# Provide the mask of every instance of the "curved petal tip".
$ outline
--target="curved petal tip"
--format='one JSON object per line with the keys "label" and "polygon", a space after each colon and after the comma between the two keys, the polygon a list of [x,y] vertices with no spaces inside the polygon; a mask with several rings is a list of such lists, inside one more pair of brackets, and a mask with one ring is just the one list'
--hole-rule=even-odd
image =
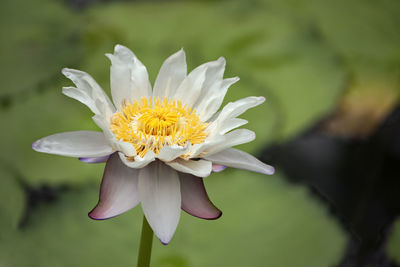
{"label": "curved petal tip", "polygon": [[98,207],[97,205],[88,213],[88,217],[91,219],[100,221],[102,220],[106,220],[114,217],[116,216],[106,217],[101,213],[97,211],[100,210],[96,208]]}
{"label": "curved petal tip", "polygon": [[37,149],[39,149],[40,141],[42,140],[38,139],[40,140],[37,140],[31,144],[31,148],[36,151],[41,152]]}
{"label": "curved petal tip", "polygon": [[269,166],[269,168],[265,170],[265,174],[269,175],[273,175],[275,172],[275,168],[273,166]]}
{"label": "curved petal tip", "polygon": [[220,172],[226,169],[227,167],[223,165],[216,164],[212,164],[212,171],[215,172]]}

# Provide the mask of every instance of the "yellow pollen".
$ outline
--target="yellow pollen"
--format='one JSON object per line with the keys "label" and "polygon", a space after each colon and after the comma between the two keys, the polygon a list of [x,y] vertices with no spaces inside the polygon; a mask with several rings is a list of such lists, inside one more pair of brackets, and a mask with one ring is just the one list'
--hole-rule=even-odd
{"label": "yellow pollen", "polygon": [[171,100],[166,98],[151,100],[151,98],[141,98],[139,102],[135,101],[131,104],[124,103],[121,112],[117,112],[111,116],[111,131],[115,134],[117,139],[126,142],[131,143],[135,148],[138,155],[142,157],[150,150],[158,154],[164,145],[172,145],[185,146],[187,142],[194,144],[198,144],[203,142],[207,136],[206,129],[208,125],[202,122],[196,114],[195,110],[182,104],[180,100]]}

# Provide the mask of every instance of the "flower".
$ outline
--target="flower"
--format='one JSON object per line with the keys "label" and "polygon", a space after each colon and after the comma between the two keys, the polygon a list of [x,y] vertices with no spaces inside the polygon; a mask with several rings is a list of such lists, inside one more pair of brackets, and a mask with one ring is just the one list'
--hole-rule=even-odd
{"label": "flower", "polygon": [[209,176],[212,171],[222,171],[225,166],[249,170],[265,174],[273,174],[274,168],[263,163],[248,153],[232,148],[233,146],[249,142],[255,139],[255,133],[246,129],[234,129],[248,122],[237,117],[247,110],[264,102],[265,97],[249,97],[229,103],[218,112],[229,86],[238,81],[238,77],[223,79],[225,59],[221,57],[217,60],[200,65],[187,75],[185,54],[183,49],[166,59],[161,68],[152,89],[146,68],[128,48],[116,44],[114,54],[105,54],[111,61],[111,92],[113,103],[92,77],[85,72],[65,68],[61,72],[75,83],[76,87],[64,87],[62,93],[87,105],[94,114],[93,120],[104,132],[86,131],[79,131],[54,134],[38,140],[32,144],[33,149],[40,152],[75,157],[87,163],[106,162],[98,204],[89,214],[90,218],[99,220],[111,218],[125,212],[141,203],[144,214],[155,234],[164,245],[171,240],[178,224],[181,209],[194,216],[205,219],[218,219],[222,213],[209,199],[203,183],[203,178]]}

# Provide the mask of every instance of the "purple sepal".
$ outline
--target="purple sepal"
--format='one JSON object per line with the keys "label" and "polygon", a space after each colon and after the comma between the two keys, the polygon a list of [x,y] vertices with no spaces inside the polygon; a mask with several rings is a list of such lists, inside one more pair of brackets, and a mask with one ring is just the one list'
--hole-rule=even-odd
{"label": "purple sepal", "polygon": [[212,166],[212,171],[215,172],[220,172],[226,169],[227,167],[227,166],[216,164],[213,163]]}
{"label": "purple sepal", "polygon": [[222,212],[211,202],[209,198],[203,183],[203,178],[197,177],[192,175],[180,173],[181,188],[182,204],[181,208],[187,213],[193,216],[203,219],[210,220],[214,220],[219,218],[222,216]]}
{"label": "purple sepal", "polygon": [[79,158],[80,161],[87,163],[103,163],[107,161],[110,155],[105,155],[107,156],[99,157],[91,157],[83,158]]}

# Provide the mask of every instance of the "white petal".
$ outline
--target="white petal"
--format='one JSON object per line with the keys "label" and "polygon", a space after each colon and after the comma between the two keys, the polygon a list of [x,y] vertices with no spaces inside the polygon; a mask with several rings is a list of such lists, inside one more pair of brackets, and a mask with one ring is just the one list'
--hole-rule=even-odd
{"label": "white petal", "polygon": [[155,234],[163,244],[169,243],[177,227],[180,218],[181,200],[181,196],[179,178],[176,171],[159,161],[157,161],[140,170],[139,177],[139,190],[143,211],[147,219]]}
{"label": "white petal", "polygon": [[209,91],[209,94],[204,97],[203,101],[196,106],[196,109],[202,121],[206,121],[210,119],[217,111],[220,107],[226,94],[229,87],[233,84],[240,80],[238,77],[231,78],[225,79],[215,83]]}
{"label": "white petal", "polygon": [[97,114],[101,114],[96,105],[96,101],[102,102],[107,110],[112,114],[115,110],[115,109],[107,95],[90,75],[84,72],[77,70],[65,68],[61,71],[66,77],[73,81],[77,88],[71,87],[63,87],[62,93],[66,95],[79,101],[89,107],[93,113]]}
{"label": "white petal", "polygon": [[121,159],[123,163],[127,166],[131,168],[142,168],[146,166],[150,163],[154,161],[155,159],[156,154],[151,151],[147,151],[147,152],[143,158],[139,156],[138,155],[134,157],[134,161],[129,161],[123,153],[119,153]]}
{"label": "white petal", "polygon": [[170,162],[165,163],[180,172],[187,173],[200,177],[205,177],[209,176],[212,170],[212,163],[208,161],[204,160],[186,160],[179,158],[175,160]]}
{"label": "white petal", "polygon": [[225,142],[226,138],[222,135],[215,135],[208,138],[202,143],[193,145],[192,146],[189,153],[190,154],[190,158],[199,158],[199,155],[215,146],[220,144],[221,143]]}
{"label": "white petal", "polygon": [[116,45],[114,49],[114,54],[105,54],[111,60],[112,64],[110,70],[111,91],[114,103],[117,108],[119,108],[125,99],[128,103],[134,100],[139,101],[141,97],[150,97],[152,93],[147,71],[146,67],[140,61],[131,50],[121,45]]}
{"label": "white petal", "polygon": [[220,129],[220,125],[225,121],[236,117],[240,115],[250,108],[254,107],[258,105],[259,105],[265,101],[265,97],[246,97],[248,98],[244,98],[237,101],[228,103],[222,110],[216,120],[212,122],[210,126],[208,128],[212,133],[213,134],[217,134],[217,133],[221,134]]}
{"label": "white petal", "polygon": [[236,128],[248,123],[248,121],[240,118],[231,118],[231,119],[223,121],[219,126],[219,134],[224,134]]}
{"label": "white petal", "polygon": [[206,77],[203,86],[203,90],[199,100],[200,101],[205,98],[206,98],[214,93],[212,90],[215,83],[222,80],[225,68],[226,62],[225,58],[221,57],[218,60],[207,63],[207,68]]}
{"label": "white petal", "polygon": [[214,154],[234,146],[250,142],[254,140],[255,138],[255,134],[254,132],[247,129],[238,129],[224,135],[223,138],[224,136],[225,141],[216,144],[205,151],[204,151],[207,156]]}
{"label": "white petal", "polygon": [[184,147],[176,145],[170,146],[163,146],[157,156],[159,159],[165,162],[167,162],[171,161],[184,154],[188,153],[190,148],[190,144],[188,142]]}
{"label": "white petal", "polygon": [[187,69],[185,54],[184,50],[182,49],[176,53],[172,55],[166,59],[161,67],[155,82],[153,93],[153,97],[156,98],[170,97],[174,95],[175,91],[185,78],[186,77]]}
{"label": "white petal", "polygon": [[195,105],[199,98],[203,97],[207,95],[211,88],[218,80],[222,80],[222,78],[225,62],[224,58],[220,58],[220,59],[203,64],[194,69],[184,80],[178,88],[173,98],[178,99],[189,106],[195,107]]}
{"label": "white petal", "polygon": [[205,159],[212,161],[214,163],[230,167],[248,170],[264,174],[271,175],[274,173],[274,167],[273,167],[262,162],[253,156],[243,151],[231,148],[209,156],[205,156]]}
{"label": "white petal", "polygon": [[114,152],[109,145],[103,133],[99,132],[89,131],[75,131],[73,132],[68,132],[60,133],[48,136],[38,140],[32,144],[32,148],[36,151],[46,153],[59,155],[73,157],[100,157],[108,155]]}
{"label": "white petal", "polygon": [[136,206],[140,201],[138,189],[138,180],[139,170],[127,167],[121,161],[118,155],[114,152],[107,161],[101,185],[99,199],[98,203],[94,209],[88,215],[93,219],[107,219],[123,213]]}

